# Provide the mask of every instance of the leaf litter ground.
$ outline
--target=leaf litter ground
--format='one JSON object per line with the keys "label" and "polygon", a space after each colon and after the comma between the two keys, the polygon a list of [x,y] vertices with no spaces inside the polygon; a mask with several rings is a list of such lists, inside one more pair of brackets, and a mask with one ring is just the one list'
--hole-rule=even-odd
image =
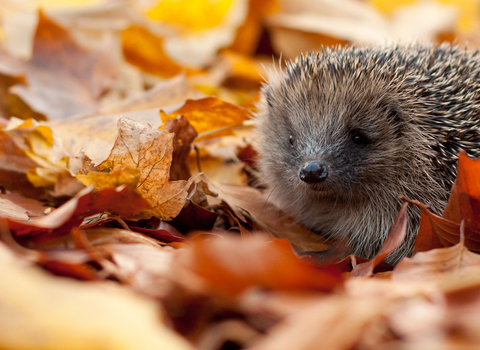
{"label": "leaf litter ground", "polygon": [[[458,174],[449,202],[442,218],[431,213],[425,203],[406,200],[382,250],[370,261],[353,256],[321,264],[313,258],[298,256],[293,249],[324,251],[331,244],[297,224],[270,201],[268,194],[247,185],[256,171],[248,120],[256,99],[261,78],[252,59],[226,50],[209,69],[187,69],[162,51],[153,59],[142,48],[168,46],[166,41],[142,27],[133,27],[121,33],[125,58],[140,69],[170,79],[148,84],[151,88],[133,97],[124,97],[109,105],[104,101],[126,92],[114,84],[127,69],[106,52],[81,48],[69,32],[40,11],[31,60],[21,60],[1,51],[0,80],[1,125],[0,178],[0,307],[0,347],[7,349],[89,349],[94,348],[127,349],[151,348],[192,349],[250,348],[254,349],[451,348],[473,348],[479,345],[480,259],[478,255],[480,203],[478,162],[461,153]],[[406,231],[407,206],[418,205],[422,212],[422,224],[416,243],[416,255],[404,259],[394,268],[380,261],[401,243]],[[245,24],[267,9],[252,9]],[[229,102],[208,95],[212,92],[229,97]],[[234,179],[234,184],[225,184],[215,179]],[[138,40],[149,42],[143,46],[133,45]],[[190,152],[192,141],[198,153]]]}

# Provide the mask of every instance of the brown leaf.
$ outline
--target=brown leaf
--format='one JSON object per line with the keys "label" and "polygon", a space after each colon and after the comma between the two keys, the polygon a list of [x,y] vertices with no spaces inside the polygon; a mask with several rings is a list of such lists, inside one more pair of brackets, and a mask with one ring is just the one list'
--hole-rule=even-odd
{"label": "brown leaf", "polygon": [[4,218],[8,218],[14,220],[21,221],[25,221],[29,219],[29,216],[27,215],[27,211],[23,208],[17,205],[8,199],[0,198],[0,217]]}
{"label": "brown leaf", "polygon": [[50,214],[37,219],[32,219],[26,222],[8,220],[8,226],[14,235],[39,234],[53,231],[67,233],[74,227],[78,227],[86,217],[106,211],[125,217],[132,216],[146,208],[148,204],[141,196],[124,186],[114,189],[105,189],[98,191],[93,191],[93,188],[87,188],[83,190],[59,208],[55,210]]}
{"label": "brown leaf", "polygon": [[44,205],[44,204],[34,199],[27,198],[17,193],[10,192],[5,194],[0,194],[0,198],[6,200],[10,201],[21,207],[25,209],[26,214],[30,217],[40,217],[45,215],[46,211],[50,211],[52,208]]}
{"label": "brown leaf", "polygon": [[415,242],[414,249],[414,253],[431,250],[431,249],[440,248],[444,246],[441,242],[437,234],[433,228],[432,223],[429,217],[423,209],[421,212],[420,225],[418,233]]}
{"label": "brown leaf", "polygon": [[392,305],[392,301],[385,298],[362,297],[357,299],[339,294],[328,296],[290,316],[269,332],[269,336],[262,339],[252,350],[288,350],[292,349],[303,350],[312,350],[321,348],[328,349],[353,349],[358,341],[366,327]]}
{"label": "brown leaf", "polygon": [[153,109],[136,112],[127,113],[123,115],[115,114],[100,115],[80,116],[59,120],[52,121],[47,123],[57,135],[61,138],[71,160],[82,152],[90,157],[94,164],[100,164],[108,157],[118,135],[118,120],[123,117],[142,123],[151,125],[153,129],[161,126],[162,122],[159,116],[159,109]]}
{"label": "brown leaf", "polygon": [[173,140],[173,149],[172,162],[170,170],[170,180],[174,181],[177,180],[188,180],[191,176],[190,170],[186,161],[191,149],[191,144],[197,136],[197,133],[193,127],[184,116],[179,116],[175,119],[168,120],[165,124],[164,130],[169,133],[173,133],[175,136]]}
{"label": "brown leaf", "polygon": [[[430,227],[436,235],[443,246],[452,246],[459,242],[460,238],[460,226],[461,225],[431,213],[427,207],[418,201],[411,201],[409,202],[420,207],[425,216],[430,220],[430,226],[424,225],[426,234],[432,234],[426,230]],[[474,251],[480,251],[480,233],[471,229],[465,225],[465,246]]]}
{"label": "brown leaf", "polygon": [[168,243],[175,242],[185,242],[186,240],[174,227],[170,225],[165,222],[161,221],[159,228],[155,229],[150,229],[139,227],[129,226],[134,231],[142,233],[147,236],[152,237],[162,242]]}
{"label": "brown leaf", "polygon": [[181,232],[185,234],[193,230],[208,230],[212,229],[218,216],[218,214],[200,206],[196,204],[189,200],[185,206],[179,214],[169,222]]}
{"label": "brown leaf", "polygon": [[351,272],[351,276],[357,277],[362,276],[367,277],[372,275],[375,267],[387,256],[402,244],[406,236],[407,231],[408,215],[407,209],[408,209],[409,202],[405,202],[402,206],[387,238],[383,244],[380,250],[375,256],[375,257],[368,262],[357,265]]}
{"label": "brown leaf", "polygon": [[[26,104],[16,96],[10,93],[10,88],[16,85],[25,85],[26,82],[23,62],[9,55],[0,48],[0,116],[1,116],[7,119],[12,116],[22,116],[26,119],[35,115]],[[27,115],[32,112],[32,115]]]}
{"label": "brown leaf", "polygon": [[169,290],[170,286],[170,282],[167,278],[169,271],[172,267],[174,251],[171,247],[165,248],[142,244],[112,244],[101,248],[110,253],[114,262],[127,280],[135,289],[146,295],[158,298],[164,296]]}
{"label": "brown leaf", "polygon": [[[97,98],[111,85],[117,70],[106,52],[90,52],[78,46],[70,34],[64,29],[40,12],[38,25],[34,40],[34,45],[32,58],[24,67],[27,78],[28,86],[18,85],[11,88],[11,92],[22,99],[33,111],[50,119],[60,119],[76,114],[92,112],[98,108]],[[26,117],[21,115],[17,117]]]}
{"label": "brown leaf", "polygon": [[258,236],[247,239],[242,239],[237,236],[223,236],[219,238],[213,238],[206,240],[195,241],[192,247],[179,250],[174,263],[180,270],[173,269],[171,273],[180,277],[186,274],[182,270],[192,272],[203,280],[212,292],[222,295],[236,295],[251,286],[258,286],[269,289],[304,290],[311,290],[328,291],[342,282],[339,272],[334,269],[323,268],[312,265],[296,257],[288,243],[283,240],[275,240],[270,243]]}
{"label": "brown leaf", "polygon": [[0,184],[8,190],[18,191],[29,197],[41,197],[44,190],[35,188],[29,181],[27,175],[31,169],[35,168],[37,164],[29,158],[25,151],[18,147],[10,135],[0,128]]}
{"label": "brown leaf", "polygon": [[[80,227],[84,232],[91,245],[100,247],[104,245],[119,244],[144,244],[153,246],[157,246],[160,244],[158,240],[148,237],[144,234],[124,229],[113,227],[105,227],[99,226],[86,228],[82,224]],[[45,237],[42,235],[22,238],[21,237],[17,238],[20,243],[27,246],[31,249],[46,251],[63,250],[67,249],[73,251],[76,247],[75,241],[72,235],[65,235],[57,237]]]}

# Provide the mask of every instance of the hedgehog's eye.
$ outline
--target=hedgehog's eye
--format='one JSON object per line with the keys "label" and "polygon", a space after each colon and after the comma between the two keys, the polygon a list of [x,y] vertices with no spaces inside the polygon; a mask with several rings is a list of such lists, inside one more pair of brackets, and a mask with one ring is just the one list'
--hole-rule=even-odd
{"label": "hedgehog's eye", "polygon": [[289,137],[289,141],[292,147],[294,146],[295,142],[295,140],[293,136],[291,134]]}
{"label": "hedgehog's eye", "polygon": [[370,141],[367,136],[364,135],[364,134],[357,130],[353,130],[355,131],[352,131],[351,136],[353,143],[357,144],[358,145],[364,145],[370,143]]}

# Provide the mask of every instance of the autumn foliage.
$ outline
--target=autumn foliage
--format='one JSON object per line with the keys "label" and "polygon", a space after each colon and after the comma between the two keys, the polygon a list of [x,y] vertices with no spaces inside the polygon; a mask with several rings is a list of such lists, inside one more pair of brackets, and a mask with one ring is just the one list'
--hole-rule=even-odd
{"label": "autumn foliage", "polygon": [[[460,152],[457,177],[442,217],[430,212],[427,204],[407,198],[385,243],[376,257],[368,261],[354,256],[323,262],[301,255],[296,251],[325,251],[332,243],[303,227],[274,205],[265,189],[256,187],[257,170],[253,118],[263,77],[280,59],[330,44],[381,40],[373,32],[396,20],[384,37],[396,38],[402,21],[394,18],[395,9],[416,1],[345,1],[358,14],[356,31],[343,30],[352,18],[331,2],[315,7],[312,2],[274,1],[241,1],[165,0],[148,5],[139,1],[99,1],[62,10],[51,4],[26,9],[12,3],[0,12],[4,21],[0,38],[0,322],[0,349],[257,349],[475,348],[480,345],[480,278],[480,162]],[[476,40],[471,33],[477,22],[464,7],[458,6],[458,18],[426,24],[422,38],[432,41],[453,37]],[[392,267],[381,261],[401,244],[407,231],[408,206],[420,207],[422,218],[413,256]],[[21,31],[7,20],[28,12],[31,18],[31,38],[13,44]],[[410,16],[423,14],[421,6],[412,5]],[[441,0],[429,13],[444,11]],[[324,20],[338,17],[339,22]]]}

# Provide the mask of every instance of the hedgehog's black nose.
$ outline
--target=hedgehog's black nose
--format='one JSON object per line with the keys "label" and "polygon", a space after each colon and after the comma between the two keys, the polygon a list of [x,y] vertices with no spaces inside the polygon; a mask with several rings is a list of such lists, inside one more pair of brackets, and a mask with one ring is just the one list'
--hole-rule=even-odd
{"label": "hedgehog's black nose", "polygon": [[299,176],[301,180],[309,184],[317,183],[323,181],[327,178],[328,174],[327,167],[322,162],[318,161],[309,161],[304,164],[300,171]]}

